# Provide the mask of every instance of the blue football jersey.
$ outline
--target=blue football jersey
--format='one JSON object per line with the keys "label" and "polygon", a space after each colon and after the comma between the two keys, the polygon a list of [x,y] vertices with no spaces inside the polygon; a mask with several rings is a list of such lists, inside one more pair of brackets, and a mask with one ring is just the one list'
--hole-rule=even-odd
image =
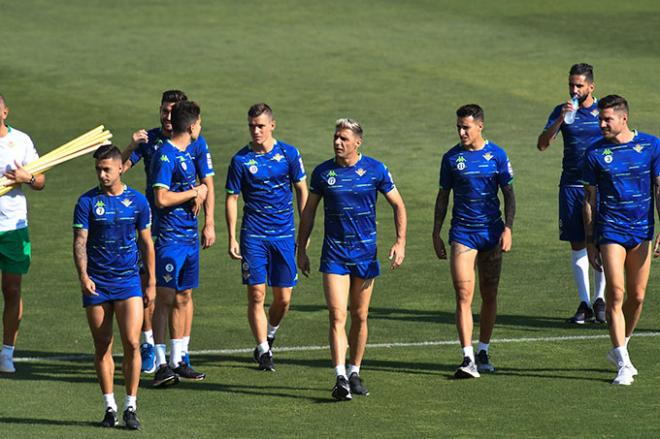
{"label": "blue football jersey", "polygon": [[103,282],[125,287],[134,286],[140,287],[139,268],[138,269],[139,252],[137,242],[137,231],[149,228],[151,224],[151,213],[149,205],[146,199],[143,195],[131,188],[125,187],[121,195],[113,196],[105,194],[98,188],[91,189],[80,197],[74,210],[73,227],[88,230],[87,249],[88,262],[87,267],[88,274]]}
{"label": "blue football jersey", "polygon": [[606,228],[623,232],[633,232],[645,235],[652,234],[654,225],[653,196],[654,178],[660,175],[660,140],[654,136],[636,131],[632,141],[624,144],[609,143],[605,138],[589,148],[586,154],[583,176],[585,183],[597,187],[599,198],[597,213],[597,231]]}
{"label": "blue football jersey", "polygon": [[[562,165],[562,172],[560,180],[560,186],[582,186],[582,172],[584,165],[584,156],[587,149],[597,141],[603,138],[599,126],[599,112],[596,98],[593,103],[589,108],[584,108],[580,107],[576,113],[575,121],[571,124],[562,123],[560,127],[564,145]],[[553,110],[548,119],[545,129],[547,130],[561,115],[561,110],[564,104],[560,104]]]}
{"label": "blue football jersey", "polygon": [[509,160],[504,150],[490,141],[486,141],[485,146],[481,150],[472,151],[465,148],[459,143],[444,154],[441,162],[440,177],[440,188],[447,190],[453,190],[453,197],[452,226],[457,226],[479,228],[487,228],[501,221],[500,203],[498,196],[498,189],[511,184],[513,180],[513,171]]}
{"label": "blue football jersey", "polygon": [[[148,131],[148,142],[139,144],[135,150],[131,153],[130,160],[134,167],[140,160],[144,160],[144,167],[147,183],[145,194],[149,202],[153,207],[153,180],[150,173],[152,160],[163,143],[169,140],[163,133],[161,128],[155,128]],[[199,179],[214,175],[212,159],[205,139],[201,135],[187,147],[187,151],[191,155]]]}
{"label": "blue football jersey", "polygon": [[265,238],[274,239],[294,237],[295,233],[293,199],[292,184],[302,181],[306,176],[301,156],[298,150],[292,146],[277,140],[274,145],[272,150],[264,154],[258,154],[253,151],[250,145],[245,146],[232,158],[227,175],[226,190],[228,194],[242,194],[244,199],[242,227],[242,236],[257,238]]}
{"label": "blue football jersey", "polygon": [[321,260],[346,263],[359,263],[374,261],[377,255],[376,216],[376,205],[378,192],[386,194],[395,188],[392,176],[384,164],[372,158],[362,155],[354,166],[342,167],[332,159],[322,163],[314,169],[311,180],[310,191],[322,197],[324,205],[324,239]]}
{"label": "blue football jersey", "polygon": [[[182,192],[192,189],[196,184],[196,170],[191,156],[188,150],[181,151],[168,140],[159,148],[158,152],[152,159],[151,173],[153,181],[152,186],[154,190],[159,187],[174,192]],[[185,243],[196,242],[198,234],[197,217],[193,214],[192,201],[163,209],[156,209],[157,218],[155,234],[158,246],[178,242]]]}

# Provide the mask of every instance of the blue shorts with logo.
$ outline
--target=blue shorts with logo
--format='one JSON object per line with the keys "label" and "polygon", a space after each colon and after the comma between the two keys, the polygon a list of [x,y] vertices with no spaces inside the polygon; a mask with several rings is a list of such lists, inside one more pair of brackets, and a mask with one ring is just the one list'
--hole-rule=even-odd
{"label": "blue shorts with logo", "polygon": [[106,281],[102,281],[96,276],[89,274],[90,279],[95,283],[97,296],[87,295],[82,294],[82,301],[83,307],[98,305],[108,302],[126,300],[132,297],[143,297],[139,276],[127,281],[123,281],[120,285],[115,282],[111,283]]}
{"label": "blue shorts with logo", "polygon": [[451,226],[449,233],[449,240],[450,244],[455,242],[478,251],[487,251],[497,246],[504,230],[504,225],[501,221],[489,227],[479,228],[473,228],[457,226]]}
{"label": "blue shorts with logo", "polygon": [[193,289],[199,287],[199,241],[185,242],[171,243],[156,246],[156,285],[159,287],[171,288],[177,291],[183,291],[189,289]]}
{"label": "blue shorts with logo", "polygon": [[364,279],[372,279],[378,277],[380,273],[380,265],[378,260],[368,262],[350,263],[335,261],[331,261],[322,259],[320,265],[319,271],[323,273],[342,275],[348,275]]}
{"label": "blue shorts with logo", "polygon": [[584,226],[582,214],[582,209],[584,201],[584,187],[560,186],[559,193],[559,229],[561,241],[576,242],[581,242],[585,241]]}
{"label": "blue shorts with logo", "polygon": [[245,237],[241,236],[240,247],[242,259],[241,263],[242,281],[244,285],[252,285],[267,284],[272,287],[288,288],[296,285],[298,277],[295,259],[296,246],[294,238],[269,239]]}
{"label": "blue shorts with logo", "polygon": [[645,241],[651,241],[653,238],[653,227],[650,228],[650,232],[646,231],[640,231],[630,230],[626,231],[614,230],[610,228],[602,227],[598,227],[598,237],[597,241],[599,245],[616,243],[627,249],[633,248]]}

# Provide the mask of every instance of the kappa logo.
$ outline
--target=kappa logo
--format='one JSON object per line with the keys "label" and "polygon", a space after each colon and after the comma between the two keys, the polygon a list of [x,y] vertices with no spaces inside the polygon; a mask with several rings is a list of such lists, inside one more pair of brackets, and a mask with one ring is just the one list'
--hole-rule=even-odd
{"label": "kappa logo", "polygon": [[174,268],[173,264],[169,263],[165,266],[165,270],[168,272],[172,272],[174,269]]}
{"label": "kappa logo", "polygon": [[485,160],[489,161],[495,156],[489,152],[488,152],[484,154],[483,157]]}
{"label": "kappa logo", "polygon": [[461,154],[456,160],[456,165],[457,169],[461,171],[465,169],[466,167],[466,160]]}
{"label": "kappa logo", "polygon": [[129,207],[132,203],[133,202],[129,199],[125,199],[121,201],[121,205],[122,203],[125,207]]}
{"label": "kappa logo", "polygon": [[328,185],[334,185],[336,182],[336,173],[333,171],[329,171],[327,181]]}
{"label": "kappa logo", "polygon": [[170,162],[169,158],[164,154],[163,153],[160,157],[160,161],[165,162]]}
{"label": "kappa logo", "polygon": [[355,171],[360,177],[361,177],[366,174],[367,171],[362,168],[360,168]]}
{"label": "kappa logo", "polygon": [[604,162],[608,164],[612,163],[613,159],[613,155],[612,151],[608,148],[607,148],[602,152]]}
{"label": "kappa logo", "polygon": [[278,152],[270,159],[278,162],[279,163],[284,157],[283,155],[279,154],[279,152]]}
{"label": "kappa logo", "polygon": [[641,153],[644,148],[645,147],[639,144],[636,144],[633,148],[637,153]]}
{"label": "kappa logo", "polygon": [[166,283],[168,283],[174,278],[171,275],[167,274],[166,273],[163,277],[163,278]]}
{"label": "kappa logo", "polygon": [[101,202],[99,199],[95,205],[95,210],[96,214],[100,216],[104,215],[105,211],[105,205],[102,200]]}

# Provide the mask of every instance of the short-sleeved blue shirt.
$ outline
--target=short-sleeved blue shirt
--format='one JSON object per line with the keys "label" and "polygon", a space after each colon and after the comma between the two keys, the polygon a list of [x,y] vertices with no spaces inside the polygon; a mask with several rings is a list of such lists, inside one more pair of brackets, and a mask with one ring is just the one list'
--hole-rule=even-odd
{"label": "short-sleeved blue shirt", "polygon": [[[593,104],[588,108],[584,108],[580,107],[576,113],[575,121],[571,124],[562,123],[560,127],[564,145],[562,165],[562,172],[560,180],[560,186],[571,186],[582,187],[582,172],[584,164],[584,156],[587,149],[597,141],[603,138],[599,125],[599,112],[596,98]],[[548,119],[545,127],[546,131],[561,115],[561,110],[564,104],[560,104],[554,108]]]}
{"label": "short-sleeved blue shirt", "polygon": [[585,184],[597,187],[599,198],[597,213],[597,234],[601,230],[605,229],[642,235],[652,235],[654,222],[653,199],[654,178],[660,175],[660,139],[651,135],[635,131],[633,141],[623,144],[610,143],[604,139],[591,146],[586,153],[583,177]]}
{"label": "short-sleeved blue shirt", "polygon": [[[159,187],[174,192],[182,192],[192,189],[196,184],[196,171],[193,160],[188,150],[181,151],[168,140],[160,148],[152,160],[151,166],[152,186],[154,190]],[[174,243],[191,243],[196,241],[198,236],[197,217],[193,214],[192,201],[175,206],[157,210],[157,220],[155,234],[158,246]]]}
{"label": "short-sleeved blue shirt", "polygon": [[513,171],[505,150],[487,140],[485,145],[482,149],[473,151],[465,148],[459,143],[444,154],[441,162],[440,177],[440,188],[454,191],[453,199],[452,226],[456,226],[476,228],[487,228],[501,221],[500,203],[498,196],[498,189],[511,184],[513,180]]}
{"label": "short-sleeved blue shirt", "polygon": [[73,227],[88,230],[87,247],[87,270],[89,275],[102,282],[123,287],[140,287],[140,281],[138,264],[139,256],[137,241],[137,232],[149,228],[151,224],[151,213],[149,205],[145,197],[135,190],[129,187],[125,187],[121,195],[114,196],[105,194],[98,188],[91,189],[80,197],[74,210]]}
{"label": "short-sleeved blue shirt", "polygon": [[[152,158],[156,155],[158,150],[168,139],[163,133],[161,128],[155,128],[148,131],[148,141],[145,143],[140,143],[137,147],[131,154],[130,159],[132,166],[135,166],[140,160],[144,160],[144,168],[147,181],[147,186],[145,192],[148,200],[152,206],[154,205],[153,182],[150,174]],[[191,156],[194,163],[197,175],[200,180],[206,177],[214,175],[212,159],[205,139],[201,135],[187,147],[187,151]]]}
{"label": "short-sleeved blue shirt", "polygon": [[301,156],[298,150],[293,146],[277,140],[270,152],[263,154],[256,154],[249,144],[236,153],[231,161],[227,175],[226,190],[228,194],[243,194],[244,204],[242,226],[242,237],[273,239],[294,238],[295,232],[292,184],[302,181],[306,176]]}
{"label": "short-sleeved blue shirt", "polygon": [[362,263],[376,260],[377,250],[376,204],[378,192],[386,194],[395,188],[392,176],[384,164],[370,157],[361,155],[357,163],[349,167],[342,167],[332,159],[322,163],[314,169],[311,180],[310,191],[324,198],[324,240],[321,260],[344,263]]}

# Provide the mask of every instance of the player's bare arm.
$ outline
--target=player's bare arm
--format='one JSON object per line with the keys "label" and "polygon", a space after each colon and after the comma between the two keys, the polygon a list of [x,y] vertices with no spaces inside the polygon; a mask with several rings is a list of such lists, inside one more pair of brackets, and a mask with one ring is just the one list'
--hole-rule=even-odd
{"label": "player's bare arm", "polygon": [[510,251],[512,244],[512,230],[516,209],[515,195],[512,184],[502,187],[502,191],[504,203],[504,207],[505,227],[500,240],[500,246],[502,251],[506,252]]}
{"label": "player's bare arm", "polygon": [[598,248],[596,247],[595,240],[595,232],[596,200],[597,190],[595,186],[585,185],[585,201],[583,205],[583,219],[585,230],[585,238],[588,257],[590,263],[595,270],[602,271],[602,264]]}
{"label": "player's bare arm", "polygon": [[203,202],[203,207],[205,220],[203,229],[202,230],[202,248],[205,249],[210,247],[216,242],[215,223],[214,215],[215,209],[215,204],[214,183],[213,176],[207,176],[200,181],[207,187],[207,195]]}
{"label": "player's bare arm", "polygon": [[447,254],[445,244],[441,237],[441,230],[447,213],[449,201],[450,191],[445,189],[439,189],[436,199],[434,215],[434,226],[432,236],[432,240],[435,252],[439,259],[447,259]]}
{"label": "player's bare arm", "polygon": [[316,211],[321,199],[321,195],[310,193],[302,213],[299,229],[297,243],[297,263],[303,275],[308,276],[310,272],[310,263],[309,258],[306,252],[310,236],[313,229]]}
{"label": "player's bare arm", "polygon": [[238,201],[239,195],[235,194],[226,194],[225,211],[225,217],[227,226],[228,240],[228,253],[231,258],[237,260],[242,259],[240,252],[240,246],[236,237],[236,229],[238,210]]}
{"label": "player's bare arm", "polygon": [[180,192],[174,192],[162,187],[156,187],[154,191],[155,201],[156,206],[160,209],[163,209],[180,205],[190,201],[194,201],[193,213],[197,214],[206,198],[208,191],[207,186],[202,183],[202,184],[186,191]]}
{"label": "player's bare arm", "polygon": [[559,116],[552,125],[542,132],[539,136],[537,142],[537,148],[539,151],[543,151],[547,149],[552,141],[557,135],[563,122],[564,115],[569,111],[572,111],[573,107],[571,102],[569,101],[562,106],[561,112]]}
{"label": "player's bare arm", "polygon": [[8,171],[3,175],[8,179],[6,186],[10,186],[16,184],[28,184],[31,189],[39,191],[45,187],[45,175],[43,174],[36,175],[29,172],[22,167],[20,163],[16,162],[15,163],[16,168]]}
{"label": "player's bare arm", "polygon": [[[660,177],[655,177],[654,182],[654,189],[655,205],[659,216],[660,216]],[[660,256],[660,234],[659,232],[655,239],[654,248],[654,257]]]}
{"label": "player's bare arm", "polygon": [[148,135],[147,130],[141,129],[132,134],[130,143],[122,152],[122,162],[124,166],[124,170],[127,170],[131,168],[133,164],[130,159],[131,154],[137,147],[141,143],[146,143],[148,140]]}
{"label": "player's bare arm", "polygon": [[88,233],[88,231],[84,229],[74,229],[74,237],[73,248],[74,260],[80,281],[82,293],[86,295],[98,295],[95,291],[95,284],[89,277],[87,273],[87,253],[86,248]]}
{"label": "player's bare arm", "polygon": [[147,275],[145,286],[146,286],[143,297],[145,307],[150,305],[155,300],[156,288],[155,261],[155,252],[152,238],[150,228],[139,230],[138,237],[138,242],[145,271]]}
{"label": "player's bare arm", "polygon": [[385,197],[393,209],[396,234],[396,240],[389,252],[388,257],[391,261],[391,269],[396,269],[402,264],[405,258],[405,251],[407,227],[407,214],[404,202],[398,190],[396,188],[385,194]]}

